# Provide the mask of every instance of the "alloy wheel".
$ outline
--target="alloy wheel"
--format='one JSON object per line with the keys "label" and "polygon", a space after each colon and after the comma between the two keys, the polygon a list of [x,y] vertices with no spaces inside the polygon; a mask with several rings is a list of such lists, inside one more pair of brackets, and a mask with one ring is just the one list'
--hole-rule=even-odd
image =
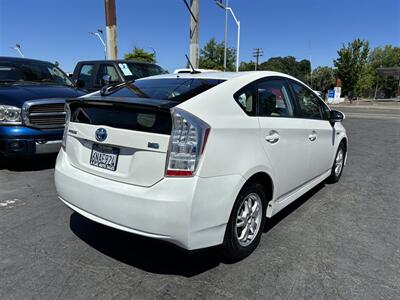
{"label": "alloy wheel", "polygon": [[262,203],[261,199],[259,195],[255,193],[252,193],[245,197],[238,210],[236,221],[235,229],[236,233],[236,237],[240,245],[245,247],[252,243],[257,235],[259,230],[262,219]]}
{"label": "alloy wheel", "polygon": [[340,174],[342,170],[344,161],[344,152],[342,148],[340,148],[338,152],[335,160],[335,164],[334,171],[336,176],[338,177]]}

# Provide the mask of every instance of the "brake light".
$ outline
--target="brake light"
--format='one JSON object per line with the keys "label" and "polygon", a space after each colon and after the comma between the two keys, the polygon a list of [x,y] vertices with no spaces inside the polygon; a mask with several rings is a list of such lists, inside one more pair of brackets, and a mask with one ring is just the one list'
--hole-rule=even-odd
{"label": "brake light", "polygon": [[172,130],[171,134],[165,174],[167,176],[178,176],[182,177],[193,176],[195,173],[201,156],[204,150],[210,130],[210,126],[203,121],[189,113],[178,108],[174,108],[171,112],[172,122]]}

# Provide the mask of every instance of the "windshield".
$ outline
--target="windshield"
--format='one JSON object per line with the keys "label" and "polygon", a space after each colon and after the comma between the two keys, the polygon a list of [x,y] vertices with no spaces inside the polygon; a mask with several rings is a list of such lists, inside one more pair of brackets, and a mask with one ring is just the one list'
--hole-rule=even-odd
{"label": "windshield", "polygon": [[20,83],[27,82],[47,83],[59,85],[64,85],[73,86],[73,85],[69,78],[59,68],[52,64],[43,62],[35,61],[0,61],[0,82]]}
{"label": "windshield", "polygon": [[182,78],[166,78],[162,79],[153,79],[139,80],[110,94],[111,97],[129,97],[150,98],[164,100],[169,100],[181,102],[185,101],[215,86],[224,81],[219,79],[204,79]]}
{"label": "windshield", "polygon": [[139,63],[133,63],[135,62],[129,63],[119,63],[118,65],[127,81],[128,80],[135,80],[141,78],[146,77],[163,74],[167,73],[166,71],[159,66],[155,64]]}

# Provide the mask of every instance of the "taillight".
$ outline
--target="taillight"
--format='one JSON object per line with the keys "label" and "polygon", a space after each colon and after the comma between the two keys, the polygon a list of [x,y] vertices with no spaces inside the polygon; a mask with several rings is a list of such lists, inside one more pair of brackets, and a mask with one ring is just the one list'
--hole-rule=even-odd
{"label": "taillight", "polygon": [[183,177],[188,176],[193,176],[195,173],[201,156],[204,150],[210,130],[210,126],[206,123],[198,118],[187,112],[178,108],[174,108],[171,112],[172,120],[172,130],[171,134],[165,174],[167,176],[179,176]]}
{"label": "taillight", "polygon": [[65,104],[64,109],[66,113],[65,117],[64,134],[63,132],[62,147],[65,152],[66,150],[66,143],[68,130],[68,126],[70,121],[71,116],[70,109],[68,104]]}

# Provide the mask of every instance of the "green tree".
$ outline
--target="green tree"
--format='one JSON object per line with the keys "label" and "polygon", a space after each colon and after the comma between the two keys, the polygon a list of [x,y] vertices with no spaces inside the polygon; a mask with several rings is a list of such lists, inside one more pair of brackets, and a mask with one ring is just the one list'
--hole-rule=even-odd
{"label": "green tree", "polygon": [[391,45],[385,45],[387,46],[375,48],[370,54],[368,58],[369,71],[369,75],[372,79],[371,82],[370,87],[373,91],[373,95],[375,96],[375,92],[379,90],[385,93],[385,96],[390,97],[394,97],[398,88],[398,81],[396,78],[389,76],[383,76],[378,74],[377,69],[381,67],[400,67],[400,47],[395,47]]}
{"label": "green tree", "polygon": [[368,41],[357,39],[352,42],[345,45],[338,51],[338,58],[333,62],[337,68],[337,74],[342,82],[343,94],[351,97],[356,94],[356,87],[368,58],[369,50],[369,45]]}
{"label": "green tree", "polygon": [[316,90],[318,90],[324,93],[324,94],[330,89],[334,87],[336,82],[335,70],[334,69],[330,67],[325,66],[323,67],[318,67],[312,71],[312,88]]}
{"label": "green tree", "polygon": [[143,48],[137,47],[135,46],[131,52],[129,53],[124,54],[124,59],[131,60],[142,61],[146,62],[155,63],[156,62],[156,58],[155,53],[146,52]]}
{"label": "green tree", "polygon": [[250,62],[246,62],[242,61],[240,64],[239,69],[241,71],[254,71],[255,69],[255,62],[251,61]]}
{"label": "green tree", "polygon": [[261,70],[275,71],[280,72],[291,75],[291,76],[295,77],[304,82],[309,82],[311,70],[311,65],[309,60],[305,60],[297,61],[295,57],[291,56],[285,57],[273,57],[262,63],[260,65],[258,69]]}
{"label": "green tree", "polygon": [[374,88],[376,80],[377,74],[376,69],[375,71],[371,65],[372,64],[365,64],[362,69],[360,77],[357,82],[355,87],[355,91],[357,95],[370,98],[374,97]]}
{"label": "green tree", "polygon": [[[208,69],[223,70],[224,60],[224,43],[222,42],[218,43],[214,37],[208,41],[200,51],[200,59],[199,64],[200,68]],[[228,71],[234,71],[235,69],[236,54],[236,50],[232,48],[228,47],[227,50],[227,60],[226,65]]]}

